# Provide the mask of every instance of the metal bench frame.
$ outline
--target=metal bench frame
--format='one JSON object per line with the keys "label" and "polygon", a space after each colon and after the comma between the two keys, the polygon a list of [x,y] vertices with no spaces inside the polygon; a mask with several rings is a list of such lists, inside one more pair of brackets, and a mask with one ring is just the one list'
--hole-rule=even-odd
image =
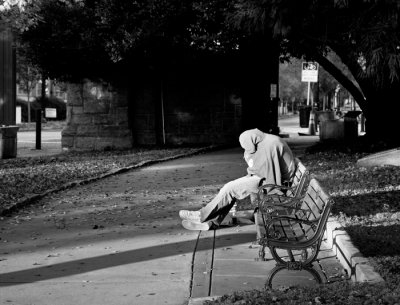
{"label": "metal bench frame", "polygon": [[[310,269],[318,254],[323,239],[327,221],[334,201],[316,179],[311,179],[305,195],[301,199],[293,197],[290,206],[288,202],[284,203],[286,212],[291,211],[285,215],[269,215],[269,206],[265,207],[260,201],[258,216],[258,226],[263,228],[263,232],[260,231],[260,235],[258,241],[262,248],[268,247],[272,256],[278,264],[273,273],[274,274],[285,267],[292,270]],[[286,250],[287,255],[282,255],[282,250]],[[268,281],[270,285],[273,275],[271,275]]]}

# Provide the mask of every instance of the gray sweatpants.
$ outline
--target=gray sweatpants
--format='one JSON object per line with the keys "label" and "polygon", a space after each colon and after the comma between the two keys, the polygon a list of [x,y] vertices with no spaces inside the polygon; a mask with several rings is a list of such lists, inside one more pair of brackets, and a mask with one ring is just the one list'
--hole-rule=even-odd
{"label": "gray sweatpants", "polygon": [[251,176],[249,175],[234,180],[229,182],[222,187],[217,195],[204,207],[200,211],[201,218],[199,219],[203,222],[208,222],[212,226],[219,226],[234,204],[236,200],[240,200],[245,198],[250,195],[257,194],[258,190],[258,186],[261,178],[255,175]]}

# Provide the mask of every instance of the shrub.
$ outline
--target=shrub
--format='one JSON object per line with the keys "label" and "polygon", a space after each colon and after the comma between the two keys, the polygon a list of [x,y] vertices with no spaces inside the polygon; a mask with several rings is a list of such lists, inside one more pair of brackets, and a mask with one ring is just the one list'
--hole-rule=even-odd
{"label": "shrub", "polygon": [[[44,108],[57,108],[57,116],[54,120],[66,120],[66,103],[60,99],[53,97],[45,97],[43,103]],[[28,102],[17,98],[16,104],[17,106],[21,106],[21,118],[23,122],[28,122]],[[36,121],[36,110],[40,109],[42,106],[41,104],[42,98],[37,98],[32,102],[30,103],[31,107],[31,120],[32,122]]]}
{"label": "shrub", "polygon": [[[16,106],[20,106],[21,108],[21,121],[24,122],[28,122],[28,102],[24,100],[18,99],[16,101]],[[39,103],[32,102],[30,103],[31,121],[34,122],[36,121],[36,110],[41,108]]]}

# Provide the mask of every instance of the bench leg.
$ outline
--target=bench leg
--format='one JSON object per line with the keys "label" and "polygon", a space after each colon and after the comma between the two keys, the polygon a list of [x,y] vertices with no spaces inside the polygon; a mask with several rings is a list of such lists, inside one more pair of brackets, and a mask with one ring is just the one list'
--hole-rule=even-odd
{"label": "bench leg", "polygon": [[[287,267],[283,265],[277,265],[269,274],[267,280],[265,284],[265,288],[273,288],[273,280],[277,273],[282,270],[285,269],[287,269]],[[321,284],[324,283],[324,282],[319,272],[316,270],[311,266],[303,268],[300,270],[305,270],[309,272],[313,277],[317,284]]]}
{"label": "bench leg", "polygon": [[296,250],[290,249],[286,249],[287,255],[281,255],[285,253],[280,252],[278,248],[271,246],[269,248],[270,253],[276,262],[281,265],[285,265],[288,263],[294,263],[299,264],[305,268],[306,267],[312,264],[312,263],[316,258],[319,251],[319,244],[317,244],[304,249],[300,249]]}
{"label": "bench leg", "polygon": [[259,257],[255,258],[255,261],[265,261],[268,259],[265,259],[265,245],[260,244],[260,246],[258,256]]}

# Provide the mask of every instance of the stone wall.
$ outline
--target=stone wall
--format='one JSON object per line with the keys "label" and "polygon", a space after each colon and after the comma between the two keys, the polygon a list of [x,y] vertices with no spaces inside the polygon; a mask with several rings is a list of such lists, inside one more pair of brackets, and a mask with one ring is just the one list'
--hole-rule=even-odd
{"label": "stone wall", "polygon": [[[241,108],[239,105],[234,111],[224,112],[214,112],[210,111],[201,113],[191,112],[183,112],[179,111],[166,113],[164,119],[164,124],[165,140],[166,144],[177,145],[197,145],[220,144],[236,143],[241,125]],[[153,112],[134,115],[136,139],[136,144],[156,144],[156,139],[154,121],[155,121]]]}
{"label": "stone wall", "polygon": [[236,143],[241,129],[242,108],[241,99],[236,97],[220,83],[216,82],[203,83],[195,82],[189,84],[180,81],[175,84],[165,79],[162,93],[163,115],[156,116],[155,105],[161,104],[160,92],[158,88],[145,88],[130,101],[132,109],[131,115],[134,139],[134,143],[139,145],[156,144],[158,138],[163,140],[168,145],[203,145]]}
{"label": "stone wall", "polygon": [[116,90],[105,84],[100,84],[87,81],[82,84],[70,84],[68,91],[67,116],[67,124],[65,128],[62,132],[62,149],[83,150],[125,149],[132,148],[132,133],[129,127],[128,118],[128,99],[126,90]]}
{"label": "stone wall", "polygon": [[[165,68],[162,77],[157,73],[150,71],[132,74],[122,81],[118,90],[88,81],[81,85],[75,85],[71,86],[68,93],[67,114],[67,125],[62,134],[62,144],[64,148],[80,150],[122,149],[142,145],[201,145],[224,144],[238,144],[238,139],[242,126],[242,100],[237,95],[238,89],[232,83],[232,79],[236,79],[236,74],[231,71],[236,66],[221,66],[217,60],[211,61],[208,58],[202,62],[191,61],[187,64]],[[123,82],[125,87],[121,90]]]}

